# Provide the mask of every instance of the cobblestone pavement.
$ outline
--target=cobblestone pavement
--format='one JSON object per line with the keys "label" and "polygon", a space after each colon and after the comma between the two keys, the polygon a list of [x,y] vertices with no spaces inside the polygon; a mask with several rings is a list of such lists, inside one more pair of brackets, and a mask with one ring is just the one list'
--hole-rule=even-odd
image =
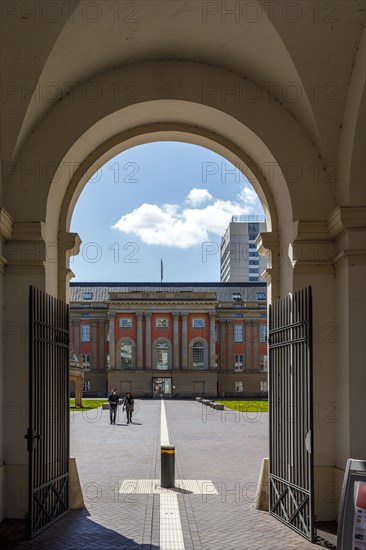
{"label": "cobblestone pavement", "polygon": [[[262,458],[268,455],[268,413],[239,413],[232,411],[213,411],[193,401],[165,401],[170,442],[176,446],[176,479],[209,480],[214,482],[218,495],[177,494],[185,546],[186,550],[309,550],[317,548],[266,513],[255,510],[253,504]],[[160,494],[120,494],[119,489],[124,479],[160,479],[160,401],[138,400],[132,426],[125,423],[120,406],[116,425],[109,425],[109,412],[99,409],[86,412],[72,412],[71,417],[71,455],[76,457],[85,503],[84,509],[68,514],[33,540],[12,545],[15,549],[110,550],[153,550],[159,548]]]}

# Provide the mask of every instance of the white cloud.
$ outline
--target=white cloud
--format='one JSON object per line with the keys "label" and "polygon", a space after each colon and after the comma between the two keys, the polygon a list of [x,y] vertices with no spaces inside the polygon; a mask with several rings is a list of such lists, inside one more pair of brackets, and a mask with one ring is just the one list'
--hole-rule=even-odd
{"label": "white cloud", "polygon": [[239,195],[238,196],[239,199],[246,204],[252,205],[257,204],[259,205],[260,203],[259,199],[257,195],[253,189],[249,187],[243,187]]}
{"label": "white cloud", "polygon": [[212,196],[207,189],[205,189],[193,188],[188,195],[185,201],[193,206],[196,206],[205,202],[210,201],[214,198]]}
{"label": "white cloud", "polygon": [[[123,216],[113,227],[127,234],[134,234],[147,244],[163,245],[180,248],[187,248],[201,244],[209,239],[209,232],[222,236],[231,220],[231,216],[250,214],[253,208],[234,202],[215,199],[213,203],[203,208],[186,208],[182,210],[178,205],[166,204],[161,206],[145,203],[131,212]],[[211,201],[214,198],[207,192]]]}

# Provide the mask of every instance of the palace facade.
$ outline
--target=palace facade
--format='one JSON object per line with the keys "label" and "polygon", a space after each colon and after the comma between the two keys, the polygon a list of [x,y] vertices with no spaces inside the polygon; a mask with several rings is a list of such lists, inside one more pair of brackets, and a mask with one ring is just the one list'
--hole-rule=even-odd
{"label": "palace facade", "polygon": [[70,328],[72,348],[84,367],[84,396],[104,396],[115,386],[120,394],[130,390],[135,396],[150,397],[162,395],[166,397],[221,396],[250,396],[267,395],[267,319],[266,284],[260,283],[70,283]]}

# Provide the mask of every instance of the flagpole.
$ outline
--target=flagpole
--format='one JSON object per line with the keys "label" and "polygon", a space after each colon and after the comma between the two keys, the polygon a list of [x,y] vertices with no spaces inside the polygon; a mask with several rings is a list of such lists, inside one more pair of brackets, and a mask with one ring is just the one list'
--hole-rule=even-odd
{"label": "flagpole", "polygon": [[163,261],[161,258],[161,284],[163,281]]}

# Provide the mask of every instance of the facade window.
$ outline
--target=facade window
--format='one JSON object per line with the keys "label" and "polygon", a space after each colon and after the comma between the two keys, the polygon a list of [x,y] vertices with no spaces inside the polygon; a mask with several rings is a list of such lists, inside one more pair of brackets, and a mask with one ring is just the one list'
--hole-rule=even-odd
{"label": "facade window", "polygon": [[249,273],[258,273],[258,268],[249,268]]}
{"label": "facade window", "polygon": [[235,382],[235,392],[243,392],[243,383],[242,381],[239,381]]}
{"label": "facade window", "polygon": [[249,260],[249,265],[258,265],[259,261],[259,259],[253,259]]}
{"label": "facade window", "polygon": [[132,328],[132,319],[130,318],[126,318],[124,319],[120,319],[120,328]]}
{"label": "facade window", "polygon": [[163,342],[161,342],[156,345],[157,357],[157,363],[156,368],[159,370],[168,370],[169,366],[168,355],[168,347],[167,343]]}
{"label": "facade window", "polygon": [[242,354],[236,354],[235,357],[235,371],[242,371],[243,369],[244,362],[244,358]]}
{"label": "facade window", "polygon": [[267,325],[265,324],[260,324],[260,342],[267,342]]}
{"label": "facade window", "polygon": [[257,282],[259,281],[259,277],[249,277],[249,282]]}
{"label": "facade window", "polygon": [[93,293],[91,292],[84,292],[83,295],[83,299],[86,300],[92,300],[93,296]]}
{"label": "facade window", "polygon": [[248,243],[250,244],[248,245],[250,249],[256,249],[256,244],[252,243]]}
{"label": "facade window", "polygon": [[266,355],[260,355],[260,370],[264,372],[267,372],[268,368],[268,356]]}
{"label": "facade window", "polygon": [[90,354],[87,354],[83,353],[82,356],[82,363],[84,370],[89,370],[90,368]]}
{"label": "facade window", "polygon": [[204,347],[202,342],[197,342],[193,344],[192,351],[192,363],[193,369],[204,369]]}
{"label": "facade window", "polygon": [[157,318],[155,324],[156,328],[168,328],[168,319],[166,318]]}
{"label": "facade window", "polygon": [[242,300],[241,294],[239,293],[233,293],[232,296],[233,301],[241,302]]}
{"label": "facade window", "polygon": [[217,343],[219,339],[219,325],[217,324],[215,324],[215,334],[214,339],[215,337],[215,342]]}
{"label": "facade window", "polygon": [[121,345],[121,369],[125,370],[129,370],[133,369],[133,351],[132,344],[127,342],[126,342]]}
{"label": "facade window", "polygon": [[266,300],[266,296],[264,292],[258,292],[257,295],[257,299],[260,300]]}
{"label": "facade window", "polygon": [[266,381],[261,381],[260,384],[260,390],[263,392],[267,392],[268,390],[268,382]]}
{"label": "facade window", "polygon": [[252,257],[257,257],[258,259],[258,253],[253,251],[249,251],[249,256]]}
{"label": "facade window", "polygon": [[192,322],[192,327],[195,328],[204,328],[205,324],[204,319],[193,319]]}
{"label": "facade window", "polygon": [[234,327],[234,340],[236,343],[240,343],[244,341],[244,328],[242,324],[235,324]]}
{"label": "facade window", "polygon": [[84,381],[83,386],[83,392],[89,392],[90,390],[90,381]]}
{"label": "facade window", "polygon": [[81,329],[81,342],[90,342],[91,331],[90,330],[90,325],[88,324],[82,324],[80,325]]}
{"label": "facade window", "polygon": [[82,314],[81,312],[81,317],[86,318],[86,317],[90,317],[90,313],[84,312]]}

